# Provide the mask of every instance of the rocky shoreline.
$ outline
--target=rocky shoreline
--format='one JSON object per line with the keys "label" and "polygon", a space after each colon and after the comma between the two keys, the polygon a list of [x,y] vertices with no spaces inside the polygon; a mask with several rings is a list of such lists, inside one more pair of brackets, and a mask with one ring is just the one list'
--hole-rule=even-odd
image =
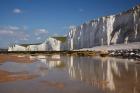
{"label": "rocky shoreline", "polygon": [[97,51],[93,50],[92,51],[86,50],[80,51],[82,50],[68,51],[10,51],[12,52],[6,51],[0,51],[0,54],[27,54],[36,55],[40,54],[51,55],[55,54],[66,55],[81,56],[96,56],[107,57],[105,56],[117,57],[131,59],[139,60],[140,62],[140,49],[123,49],[119,50],[113,50],[103,51],[105,50],[101,51]]}
{"label": "rocky shoreline", "polygon": [[109,56],[118,57],[124,58],[128,58],[133,59],[140,60],[140,49],[126,49],[124,50],[112,50],[107,52],[109,52]]}

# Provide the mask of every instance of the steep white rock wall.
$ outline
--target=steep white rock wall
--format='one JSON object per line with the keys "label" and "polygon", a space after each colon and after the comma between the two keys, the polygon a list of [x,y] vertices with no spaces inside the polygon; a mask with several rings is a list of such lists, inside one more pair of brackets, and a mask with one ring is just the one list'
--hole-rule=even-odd
{"label": "steep white rock wall", "polygon": [[61,41],[58,40],[54,38],[48,38],[45,42],[38,44],[30,44],[25,47],[21,45],[14,45],[9,47],[8,50],[9,51],[60,51],[61,45]]}
{"label": "steep white rock wall", "polygon": [[44,43],[39,44],[37,48],[38,48],[38,51],[46,51],[47,49],[47,47],[46,42],[42,42]]}
{"label": "steep white rock wall", "polygon": [[10,47],[9,46],[8,51],[26,51],[26,47],[18,45],[14,45]]}
{"label": "steep white rock wall", "polygon": [[120,43],[118,44],[122,43],[137,42],[139,42],[140,40],[140,6],[135,6],[137,7],[130,9],[132,10],[128,10],[128,11],[121,14],[116,15],[115,20],[113,27],[113,32],[111,34],[112,40],[111,38],[111,43]]}
{"label": "steep white rock wall", "polygon": [[140,40],[140,5],[137,6],[125,12],[121,13],[117,15],[113,15],[100,18],[96,20],[93,20],[87,23],[82,24],[81,26],[70,29],[70,30],[67,36],[67,49],[69,50],[85,48],[90,48],[95,46],[108,45],[117,44],[133,42],[139,42]]}
{"label": "steep white rock wall", "polygon": [[13,49],[10,45],[10,47],[8,47],[8,51],[13,51]]}
{"label": "steep white rock wall", "polygon": [[38,45],[30,45],[27,47],[27,51],[38,51]]}
{"label": "steep white rock wall", "polygon": [[46,43],[47,47],[46,45],[47,51],[60,51],[61,43],[62,42],[54,38],[52,38],[51,37],[47,39]]}

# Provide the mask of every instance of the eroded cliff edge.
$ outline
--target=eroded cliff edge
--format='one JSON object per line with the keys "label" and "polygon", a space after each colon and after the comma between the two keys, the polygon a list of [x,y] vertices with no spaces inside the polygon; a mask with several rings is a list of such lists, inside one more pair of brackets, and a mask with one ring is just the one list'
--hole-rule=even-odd
{"label": "eroded cliff edge", "polygon": [[68,33],[67,37],[67,41],[62,45],[62,48],[65,50],[72,50],[86,48],[91,48],[97,46],[108,45],[121,44],[125,44],[135,42],[140,42],[140,5],[138,5],[133,8],[127,11],[120,13],[116,15],[112,15],[99,18],[95,20],[92,20],[87,23],[85,23],[80,26],[72,28]]}

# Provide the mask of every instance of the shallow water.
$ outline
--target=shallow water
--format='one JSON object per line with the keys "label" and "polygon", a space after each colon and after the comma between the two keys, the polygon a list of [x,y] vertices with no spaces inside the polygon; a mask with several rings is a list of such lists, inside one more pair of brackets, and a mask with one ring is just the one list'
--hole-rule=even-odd
{"label": "shallow water", "polygon": [[140,64],[136,64],[139,62],[137,61],[125,59],[121,59],[108,57],[103,58],[97,57],[88,57],[68,56],[64,56],[56,55],[48,56],[40,55],[36,56],[26,55],[0,55],[0,93],[140,93]]}

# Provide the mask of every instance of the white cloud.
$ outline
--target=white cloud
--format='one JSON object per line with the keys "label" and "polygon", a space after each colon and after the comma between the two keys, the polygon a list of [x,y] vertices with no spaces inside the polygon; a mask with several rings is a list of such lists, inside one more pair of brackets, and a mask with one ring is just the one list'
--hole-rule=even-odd
{"label": "white cloud", "polygon": [[36,30],[35,31],[35,35],[37,36],[41,35],[45,35],[49,33],[48,32],[46,29],[38,29]]}
{"label": "white cloud", "polygon": [[19,30],[19,27],[15,26],[9,26],[9,29],[14,30]]}
{"label": "white cloud", "polygon": [[0,31],[0,35],[10,35],[14,34],[14,32],[10,30],[1,29]]}
{"label": "white cloud", "polygon": [[7,38],[8,36],[9,40],[11,38],[16,38],[18,40],[27,40],[29,36],[28,34],[24,32],[22,28],[15,26],[7,26],[5,27],[0,27],[0,37]]}
{"label": "white cloud", "polygon": [[73,29],[77,26],[74,25],[71,25],[70,24],[69,29]]}
{"label": "white cloud", "polygon": [[27,33],[25,28],[24,30],[24,27],[12,26],[0,26],[0,42],[1,46],[0,47],[4,47],[5,48],[9,46],[11,44],[15,43],[19,43],[20,44],[30,42],[28,41],[32,38],[30,38],[30,33]]}
{"label": "white cloud", "polygon": [[17,8],[16,8],[12,11],[17,14],[18,14],[22,12],[21,9]]}
{"label": "white cloud", "polygon": [[67,30],[72,29],[76,27],[75,25],[69,25],[71,26],[66,26],[62,27],[62,29]]}
{"label": "white cloud", "polygon": [[23,28],[25,31],[26,29],[27,31],[28,27],[24,25]]}

